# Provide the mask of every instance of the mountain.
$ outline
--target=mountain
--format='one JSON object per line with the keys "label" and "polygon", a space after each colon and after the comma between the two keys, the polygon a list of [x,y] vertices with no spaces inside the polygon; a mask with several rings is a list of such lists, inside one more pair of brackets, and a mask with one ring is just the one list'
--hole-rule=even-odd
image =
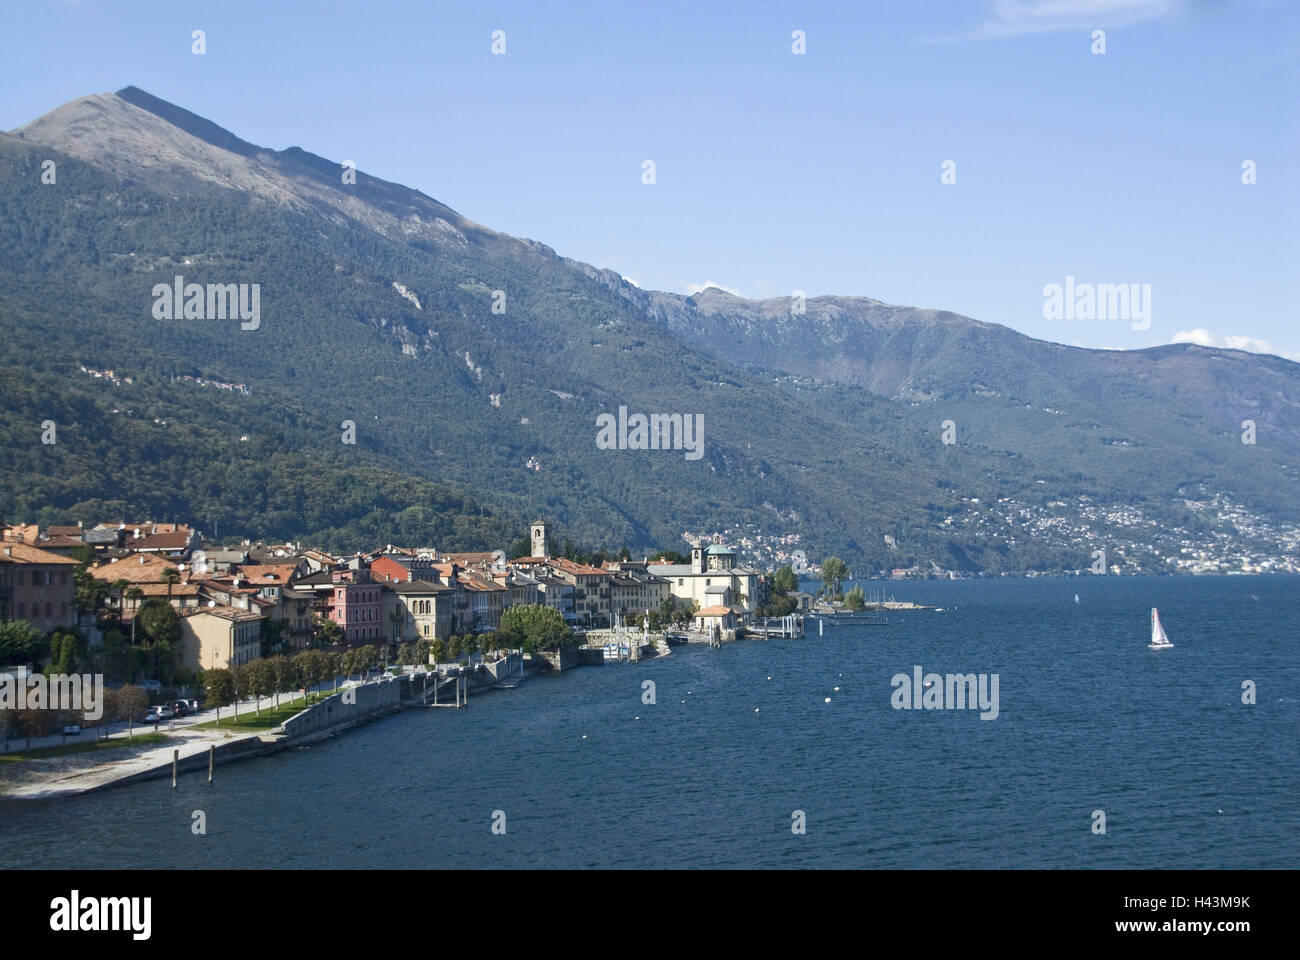
{"label": "mountain", "polygon": [[[837,552],[862,568],[1083,569],[1097,545],[1153,570],[1191,544],[1192,555],[1286,556],[1300,513],[1300,366],[1278,358],[1181,345],[1129,352],[1084,350],[1033,340],[998,325],[856,297],[816,297],[795,317],[787,300],[749,301],[712,288],[690,297],[638,289],[611,272],[562,257],[544,244],[491,231],[423,193],[355,171],[300,149],[267,150],[131,86],[116,93],[80,98],[0,138],[0,392],[4,399],[0,485],[6,517],[81,517],[149,513],[257,536],[311,538],[339,548],[398,541],[467,549],[503,546],[539,514],[587,545],[681,548],[681,533],[727,529],[757,550],[796,535],[811,558]],[[596,418],[627,412],[702,416],[704,443],[698,460],[679,450],[601,449]],[[259,285],[260,315],[254,330],[233,319],[155,319],[156,289],[183,283]],[[1258,443],[1241,443],[1243,419],[1255,420]],[[57,444],[40,443],[45,420],[57,424]]]}

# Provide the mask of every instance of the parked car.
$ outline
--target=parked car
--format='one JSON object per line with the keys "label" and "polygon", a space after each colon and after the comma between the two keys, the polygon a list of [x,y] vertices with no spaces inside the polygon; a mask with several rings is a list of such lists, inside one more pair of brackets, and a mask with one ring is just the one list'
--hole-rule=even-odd
{"label": "parked car", "polygon": [[156,705],[150,708],[149,712],[144,719],[144,723],[158,723],[162,721],[172,719],[175,715],[172,707]]}
{"label": "parked car", "polygon": [[177,700],[171,705],[175,717],[182,717],[188,715],[191,711],[188,702],[184,700]]}
{"label": "parked car", "polygon": [[81,734],[81,726],[77,724],[69,724],[64,727],[63,732],[64,736],[73,736]]}

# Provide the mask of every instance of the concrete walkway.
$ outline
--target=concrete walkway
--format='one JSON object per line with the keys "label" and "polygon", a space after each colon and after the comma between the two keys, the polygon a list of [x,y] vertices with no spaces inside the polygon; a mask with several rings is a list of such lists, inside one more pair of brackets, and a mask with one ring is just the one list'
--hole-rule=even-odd
{"label": "concrete walkway", "polygon": [[261,732],[238,733],[222,730],[192,730],[180,730],[167,736],[167,742],[145,746],[135,750],[125,747],[103,754],[88,752],[53,758],[29,760],[13,766],[23,768],[14,771],[19,777],[32,776],[32,781],[0,786],[0,796],[18,799],[49,799],[77,794],[152,771],[169,771],[173,760],[173,751],[179,750],[181,760],[207,755],[210,747],[239,740],[260,739],[271,745],[278,737]]}

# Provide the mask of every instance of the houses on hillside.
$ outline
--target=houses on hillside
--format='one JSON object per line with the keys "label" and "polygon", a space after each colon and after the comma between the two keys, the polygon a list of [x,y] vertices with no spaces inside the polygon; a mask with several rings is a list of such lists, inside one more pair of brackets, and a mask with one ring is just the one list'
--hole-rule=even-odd
{"label": "houses on hillside", "polygon": [[758,571],[737,565],[735,551],[706,541],[693,546],[691,564],[625,560],[595,566],[552,555],[549,524],[541,520],[530,527],[531,555],[508,561],[501,551],[453,552],[389,545],[370,553],[339,557],[289,544],[206,548],[198,530],[179,524],[115,522],[86,526],[5,526],[0,569],[0,616],[27,619],[41,630],[77,625],[74,571],[89,556],[88,576],[107,585],[107,613],[129,625],[145,603],[162,600],[180,615],[182,666],[237,665],[268,651],[291,652],[308,647],[327,621],[336,625],[347,645],[447,640],[452,635],[497,631],[504,611],[522,603],[548,605],[573,627],[602,628],[668,604],[732,623],[745,617],[764,601],[765,580]]}

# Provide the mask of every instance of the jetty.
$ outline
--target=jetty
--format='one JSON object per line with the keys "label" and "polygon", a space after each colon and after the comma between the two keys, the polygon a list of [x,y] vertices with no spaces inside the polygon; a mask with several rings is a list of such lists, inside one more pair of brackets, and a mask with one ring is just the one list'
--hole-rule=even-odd
{"label": "jetty", "polygon": [[797,638],[805,636],[805,616],[796,614],[792,614],[783,617],[773,618],[756,618],[752,624],[745,625],[744,630],[746,635],[756,635],[770,638],[774,637],[783,638]]}

